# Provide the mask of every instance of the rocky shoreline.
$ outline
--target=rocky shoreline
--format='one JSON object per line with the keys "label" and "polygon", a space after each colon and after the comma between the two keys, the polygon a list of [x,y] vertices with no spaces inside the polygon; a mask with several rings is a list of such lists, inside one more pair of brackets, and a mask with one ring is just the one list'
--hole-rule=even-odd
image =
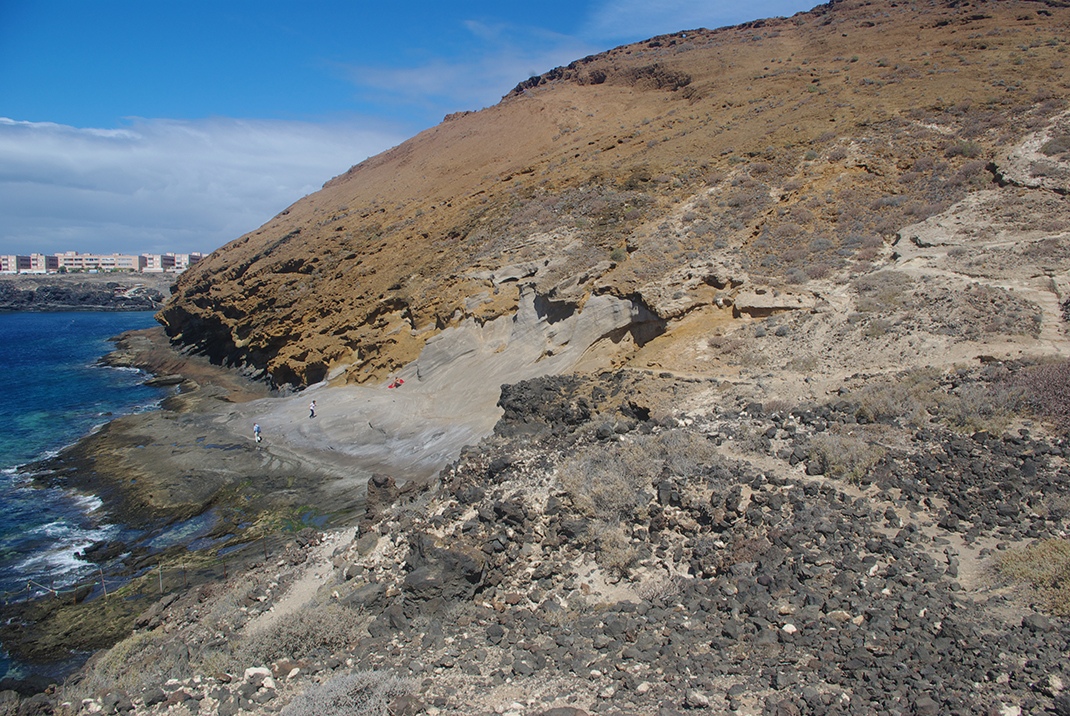
{"label": "rocky shoreline", "polygon": [[[829,402],[794,405],[760,403],[739,386],[708,380],[624,372],[593,378],[545,378],[505,387],[496,434],[467,450],[430,485],[402,490],[385,474],[369,484],[367,514],[356,532],[303,533],[291,539],[282,557],[252,562],[243,575],[167,596],[137,616],[133,640],[95,658],[78,678],[44,699],[64,713],[294,714],[347,713],[344,704],[389,704],[390,713],[554,715],[652,713],[831,714],[1070,714],[1070,631],[1065,594],[1009,576],[1041,546],[1066,544],[1070,444],[1020,420],[987,430],[952,430],[954,405],[930,413],[923,425],[877,410],[871,384],[847,385]],[[966,384],[1001,400],[1020,365],[952,371],[936,388],[950,396]],[[855,437],[881,449],[846,472],[821,449],[822,436]]]}
{"label": "rocky shoreline", "polygon": [[[271,389],[234,371],[212,365],[203,358],[174,352],[160,328],[126,333],[116,341],[116,350],[101,360],[109,365],[141,368],[176,388],[157,410],[117,418],[52,458],[25,467],[39,486],[57,487],[100,497],[108,523],[123,525],[122,537],[85,548],[82,557],[98,568],[100,577],[28,600],[1,606],[0,642],[28,673],[23,679],[5,680],[4,687],[27,693],[39,690],[97,649],[106,648],[130,633],[136,616],[160,593],[166,577],[188,588],[222,579],[267,555],[280,553],[303,520],[325,525],[327,512],[307,506],[334,504],[333,513],[349,515],[360,510],[362,495],[328,501],[317,493],[325,473],[315,461],[286,459],[259,449],[248,437],[217,423],[220,411],[256,400],[272,400]],[[106,596],[109,589],[122,598]]]}
{"label": "rocky shoreline", "polygon": [[0,311],[152,311],[161,308],[169,295],[174,281],[174,275],[152,274],[106,274],[15,275],[0,278]]}

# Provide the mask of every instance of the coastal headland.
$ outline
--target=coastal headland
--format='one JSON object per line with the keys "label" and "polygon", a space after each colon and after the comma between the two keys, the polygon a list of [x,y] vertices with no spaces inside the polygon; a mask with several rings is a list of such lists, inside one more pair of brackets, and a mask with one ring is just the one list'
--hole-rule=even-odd
{"label": "coastal headland", "polygon": [[874,3],[840,0],[791,17],[662,36],[580,59],[524,81],[495,107],[458,115],[355,167],[188,269],[157,316],[164,329],[125,336],[111,361],[145,368],[176,391],[157,412],[119,419],[42,467],[41,479],[97,493],[132,537],[90,550],[113,590],[39,599],[3,614],[1,640],[26,658],[100,649],[66,681],[32,702],[61,713],[172,716],[425,714],[429,716],[738,713],[749,716],[1070,713],[1070,69],[1070,5],[1060,1]]}

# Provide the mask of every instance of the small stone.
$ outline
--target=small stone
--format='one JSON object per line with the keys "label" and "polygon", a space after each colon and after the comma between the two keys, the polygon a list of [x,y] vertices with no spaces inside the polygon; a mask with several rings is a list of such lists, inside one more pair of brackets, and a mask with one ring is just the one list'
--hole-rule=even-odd
{"label": "small stone", "polygon": [[700,708],[705,709],[710,707],[710,699],[703,693],[696,690],[691,690],[686,693],[685,700],[685,706],[689,708]]}
{"label": "small stone", "polygon": [[927,695],[923,695],[916,700],[914,704],[914,712],[916,716],[937,716],[940,712],[939,704]]}
{"label": "small stone", "polygon": [[1042,614],[1030,614],[1022,618],[1022,626],[1034,632],[1046,632],[1051,630],[1052,626],[1050,620]]}
{"label": "small stone", "polygon": [[263,667],[251,667],[244,670],[244,680],[251,683],[261,683],[266,678],[272,676],[270,669]]}

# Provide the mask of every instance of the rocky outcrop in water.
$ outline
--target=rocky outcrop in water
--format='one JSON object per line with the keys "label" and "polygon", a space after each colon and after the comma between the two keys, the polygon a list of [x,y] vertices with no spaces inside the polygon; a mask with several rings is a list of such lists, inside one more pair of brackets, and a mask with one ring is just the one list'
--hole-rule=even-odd
{"label": "rocky outcrop in water", "polygon": [[82,280],[72,277],[51,277],[7,279],[0,278],[0,311],[62,311],[83,310],[106,311],[150,311],[159,309],[169,294],[167,288],[171,279],[132,277],[124,277],[111,280]]}

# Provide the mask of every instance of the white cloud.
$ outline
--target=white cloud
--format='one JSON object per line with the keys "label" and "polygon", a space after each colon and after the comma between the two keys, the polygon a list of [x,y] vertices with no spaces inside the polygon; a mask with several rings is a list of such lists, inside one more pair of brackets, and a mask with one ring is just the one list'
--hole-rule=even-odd
{"label": "white cloud", "polygon": [[137,120],[118,130],[80,128],[50,123],[32,123],[0,118],[0,253],[54,252],[63,250],[141,252],[211,250],[261,225],[287,206],[360,161],[405,139],[390,131],[353,126],[255,120],[215,119],[199,121]]}
{"label": "white cloud", "polygon": [[462,23],[467,32],[470,45],[462,55],[454,57],[436,56],[419,65],[401,66],[340,65],[339,70],[354,86],[360,99],[387,107],[407,106],[423,112],[434,121],[453,111],[478,109],[495,104],[516,85],[530,77],[589,55],[607,50],[620,43],[641,40],[655,35],[703,27],[714,28],[764,17],[787,16],[814,6],[816,0],[755,0],[748,4],[718,0],[595,0],[581,28],[571,36],[532,26],[467,20]]}
{"label": "white cloud", "polygon": [[747,3],[740,3],[733,0],[602,0],[593,7],[584,35],[609,40],[629,41],[644,39],[657,35],[704,27],[711,29],[762,18],[790,15],[813,8],[818,3],[813,0],[753,0]]}
{"label": "white cloud", "polygon": [[462,110],[476,110],[493,105],[522,81],[601,49],[577,38],[533,27],[522,27],[506,23],[490,24],[470,20],[463,23],[473,42],[470,50],[460,57],[436,57],[422,64],[407,67],[385,66],[347,66],[340,68],[362,96],[374,102],[399,104],[418,107],[438,121],[445,114]]}

